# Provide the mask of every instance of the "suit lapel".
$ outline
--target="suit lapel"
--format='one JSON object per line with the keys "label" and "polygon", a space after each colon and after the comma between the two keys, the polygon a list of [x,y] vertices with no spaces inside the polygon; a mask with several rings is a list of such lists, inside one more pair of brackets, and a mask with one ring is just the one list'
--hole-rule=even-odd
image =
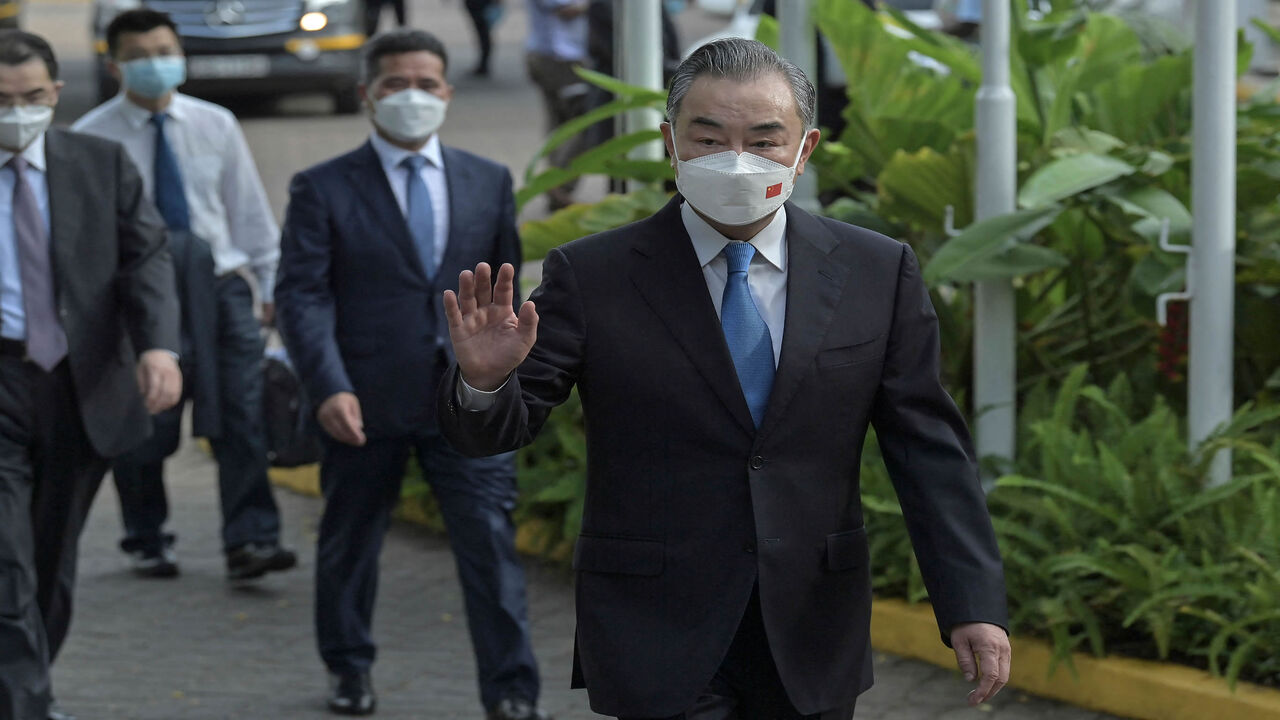
{"label": "suit lapel", "polygon": [[[407,266],[425,283],[427,279],[404,216],[396,200],[378,155],[370,143],[366,142],[353,156],[348,172],[355,190],[363,199],[370,212],[368,217],[381,229],[382,235],[396,245],[404,256]],[[376,233],[370,231],[369,236],[376,237]]]}
{"label": "suit lapel", "polygon": [[639,239],[633,249],[643,260],[632,265],[631,279],[647,303],[662,320],[697,370],[711,386],[724,405],[747,432],[755,434],[755,427],[739,383],[700,265],[680,216],[681,197],[677,196],[638,230]]}
{"label": "suit lapel", "polygon": [[[437,282],[450,273],[447,269],[466,265],[465,256],[475,257],[475,253],[465,253],[468,230],[474,225],[468,219],[472,207],[484,207],[483,203],[478,203],[471,193],[477,187],[472,166],[452,148],[441,147],[448,196],[449,214],[448,236],[444,254],[435,278]],[[445,287],[452,288],[457,284],[456,274],[447,279]],[[444,288],[437,288],[438,292]]]}
{"label": "suit lapel", "polygon": [[66,145],[68,140],[63,131],[55,128],[47,131],[45,141],[46,169],[51,227],[50,232],[54,277],[60,277],[59,267],[63,269],[74,267],[76,255],[76,242],[82,237],[81,218],[85,216],[84,199],[87,195],[81,190],[92,185],[86,178],[78,177],[81,164]]}
{"label": "suit lapel", "polygon": [[811,215],[788,202],[786,235],[788,258],[787,301],[784,333],[778,368],[768,406],[760,430],[762,436],[785,415],[786,409],[805,376],[813,366],[816,354],[832,321],[850,269],[832,254],[838,244],[832,233]]}

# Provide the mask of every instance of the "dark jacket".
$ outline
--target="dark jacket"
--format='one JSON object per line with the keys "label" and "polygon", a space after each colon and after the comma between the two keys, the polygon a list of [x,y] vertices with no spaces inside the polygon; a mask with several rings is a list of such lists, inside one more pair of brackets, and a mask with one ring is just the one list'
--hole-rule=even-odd
{"label": "dark jacket", "polygon": [[784,687],[797,709],[804,715],[847,705],[873,682],[869,627],[872,579],[858,483],[860,454],[868,426],[874,423],[942,630],[970,620],[1007,624],[1002,566],[963,417],[940,384],[937,320],[911,248],[873,232],[812,215],[787,204],[788,290],[780,363],[763,425],[755,429],[697,258],[680,217],[678,197],[651,218],[554,249],[545,261],[543,283],[533,296],[540,318],[536,345],[488,412],[459,410],[452,390],[457,367],[445,377],[438,405],[442,432],[461,451],[480,456],[525,445],[576,383],[583,406],[588,444],[588,479],[581,531],[573,558],[577,577],[577,658],[593,711],[609,716],[664,717],[683,712],[708,685],[737,630],[745,606],[757,581],[765,627]]}
{"label": "dark jacket", "polygon": [[373,146],[367,143],[356,150],[302,172],[293,178],[282,236],[281,257],[275,294],[279,330],[314,407],[337,392],[354,392],[361,404],[365,434],[371,439],[410,436],[435,428],[434,395],[439,376],[454,358],[440,299],[445,288],[456,288],[459,273],[481,262],[521,264],[511,177],[506,168],[471,153],[448,147],[442,149],[449,200],[449,233],[443,260],[433,280],[428,280],[417,255],[412,237]]}
{"label": "dark jacket", "polygon": [[221,417],[218,387],[217,340],[218,315],[215,282],[215,263],[209,244],[188,231],[169,231],[169,249],[173,258],[182,318],[182,360],[186,393],[192,400],[192,434],[197,437],[216,438],[221,435]]}
{"label": "dark jacket", "polygon": [[152,349],[179,350],[179,315],[173,270],[163,220],[145,196],[139,174],[121,146],[109,141],[52,127],[46,134],[47,179],[50,199],[51,240],[60,316],[69,341],[69,365],[85,430],[96,453],[110,458],[139,444],[150,433],[150,421],[138,389],[135,366],[140,352]]}

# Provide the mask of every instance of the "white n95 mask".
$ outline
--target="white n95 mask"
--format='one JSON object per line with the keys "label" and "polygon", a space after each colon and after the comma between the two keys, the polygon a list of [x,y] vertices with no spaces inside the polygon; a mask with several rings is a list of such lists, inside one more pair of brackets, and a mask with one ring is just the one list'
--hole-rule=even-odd
{"label": "white n95 mask", "polygon": [[42,133],[50,126],[54,112],[53,107],[44,105],[24,105],[9,107],[0,112],[0,147],[19,151],[24,150]]}
{"label": "white n95 mask", "polygon": [[447,102],[432,94],[415,88],[410,88],[387,96],[374,102],[374,120],[378,127],[395,140],[412,143],[426,140],[439,129],[445,118]]}
{"label": "white n95 mask", "polygon": [[793,190],[796,170],[804,146],[803,141],[790,168],[750,152],[738,153],[731,150],[683,161],[677,156],[677,188],[683,197],[697,210],[714,221],[731,226],[747,225],[763,218],[775,211],[789,198]]}

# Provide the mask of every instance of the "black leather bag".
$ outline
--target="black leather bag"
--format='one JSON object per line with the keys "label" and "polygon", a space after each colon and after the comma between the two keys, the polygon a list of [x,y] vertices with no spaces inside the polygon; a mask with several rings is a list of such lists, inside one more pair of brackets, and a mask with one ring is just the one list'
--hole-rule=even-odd
{"label": "black leather bag", "polygon": [[321,444],[311,407],[301,383],[283,350],[277,348],[268,350],[263,362],[263,408],[269,463],[276,467],[293,467],[319,462],[321,454]]}

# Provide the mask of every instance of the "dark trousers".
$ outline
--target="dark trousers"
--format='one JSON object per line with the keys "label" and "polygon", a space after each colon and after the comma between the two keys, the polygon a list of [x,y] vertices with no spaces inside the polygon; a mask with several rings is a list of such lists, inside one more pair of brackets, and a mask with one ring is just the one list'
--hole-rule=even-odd
{"label": "dark trousers", "polygon": [[492,28],[490,24],[489,8],[495,4],[495,0],[465,0],[465,6],[475,31],[479,47],[479,58],[476,69],[479,72],[487,72],[492,51]]}
{"label": "dark trousers", "polygon": [[[217,337],[217,369],[221,433],[209,441],[217,463],[222,516],[222,538],[225,551],[250,543],[277,544],[280,528],[279,512],[270,488],[262,404],[263,385],[262,374],[263,342],[253,310],[252,292],[245,279],[233,273],[216,281]],[[178,448],[182,410],[182,403],[154,417],[155,433],[146,443],[114,460],[113,473],[120,500],[126,535],[120,546],[125,550],[158,550],[173,539],[162,530],[168,518],[168,505],[163,479],[163,460]]]}
{"label": "dark trousers", "polygon": [[[587,108],[587,95],[590,85],[580,78],[573,69],[582,63],[560,59],[553,56],[530,52],[526,56],[526,66],[529,77],[539,88],[543,97],[549,134],[562,125],[584,113]],[[566,168],[583,149],[585,134],[579,133],[552,150],[548,158],[551,165],[558,168]],[[572,194],[577,184],[577,178],[547,192],[552,210],[567,206],[572,200]]]}
{"label": "dark trousers", "polygon": [[367,0],[365,6],[365,21],[366,35],[373,36],[377,31],[382,10],[384,5],[388,4],[392,5],[398,27],[403,27],[407,24],[405,0]]}
{"label": "dark trousers", "polygon": [[0,720],[43,720],[51,695],[48,667],[62,645],[70,623],[78,539],[107,463],[94,452],[84,430],[66,361],[49,374],[15,356],[0,356]]}
{"label": "dark trousers", "polygon": [[514,526],[510,517],[516,498],[514,457],[511,453],[485,458],[467,458],[456,451],[437,433],[411,439],[373,440],[363,447],[346,446],[326,438],[320,481],[326,501],[319,532],[316,566],[316,628],[320,655],[330,671],[337,673],[366,672],[374,662],[376,649],[371,630],[378,577],[378,559],[393,508],[399,500],[401,484],[410,451],[414,451],[440,507],[449,536],[464,597],[483,705],[490,710],[506,697],[537,701],[540,685],[530,641],[523,569],[514,549]]}
{"label": "dark trousers", "polygon": [[707,689],[686,712],[674,717],[650,720],[850,720],[854,713],[854,704],[814,714],[802,715],[792,705],[784,689],[769,648],[761,613],[758,593],[754,590],[738,631],[724,660]]}

